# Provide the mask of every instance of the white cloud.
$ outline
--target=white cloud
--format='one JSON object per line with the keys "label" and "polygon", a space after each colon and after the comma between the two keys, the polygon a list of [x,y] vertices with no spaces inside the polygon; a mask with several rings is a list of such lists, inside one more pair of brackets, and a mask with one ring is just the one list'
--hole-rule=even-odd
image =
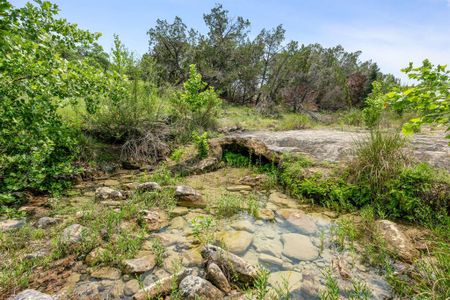
{"label": "white cloud", "polygon": [[400,69],[407,66],[409,62],[419,63],[426,58],[430,59],[435,64],[450,64],[450,34],[444,29],[438,31],[434,28],[422,26],[393,24],[387,27],[387,25],[379,26],[358,26],[358,27],[338,25],[328,26],[324,29],[333,41],[342,44],[348,51],[362,50],[362,59],[371,59],[378,63],[383,72],[391,73],[404,79],[407,79],[400,71]]}

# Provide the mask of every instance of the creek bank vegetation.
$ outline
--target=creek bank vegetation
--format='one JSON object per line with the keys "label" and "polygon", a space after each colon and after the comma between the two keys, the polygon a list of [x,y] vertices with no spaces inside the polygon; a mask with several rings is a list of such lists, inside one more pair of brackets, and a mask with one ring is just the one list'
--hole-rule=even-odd
{"label": "creek bank vegetation", "polygon": [[[283,26],[261,31],[252,41],[249,36],[250,22],[242,17],[234,18],[219,4],[203,17],[209,32],[205,35],[187,27],[178,16],[173,23],[161,19],[148,31],[150,51],[138,59],[115,35],[110,55],[97,42],[98,36],[57,17],[58,6],[46,1],[36,1],[18,9],[6,1],[0,2],[0,243],[0,296],[17,294],[47,297],[36,290],[60,297],[147,298],[169,295],[174,299],[245,294],[256,299],[289,299],[294,290],[328,299],[369,299],[377,289],[352,279],[345,269],[346,262],[332,260],[334,253],[361,258],[352,260],[357,274],[389,282],[389,296],[445,299],[450,296],[449,210],[450,180],[448,172],[412,160],[403,135],[417,132],[423,127],[449,130],[449,70],[426,59],[420,67],[410,65],[403,71],[417,83],[406,87],[391,75],[382,74],[375,63],[359,61],[359,52],[349,53],[339,46],[331,48],[285,41]],[[319,126],[347,126],[367,130],[367,137],[354,145],[354,158],[342,164],[325,163],[300,155],[289,155],[271,151],[262,141],[226,134],[247,129],[291,130]],[[254,251],[266,255],[260,260],[276,270],[257,268],[238,255]],[[325,206],[334,226],[300,210]],[[264,232],[274,249],[265,249],[254,228],[272,228]],[[217,169],[224,170],[217,182],[202,189],[209,176]],[[220,227],[223,222],[241,216],[253,221],[238,220],[230,230]],[[239,173],[238,184],[225,181],[235,172]],[[316,275],[328,263],[332,269]],[[197,177],[199,187],[190,187]],[[297,232],[282,231],[295,226]],[[219,238],[213,232],[223,229]],[[164,232],[167,227],[177,233]],[[305,253],[296,250],[300,244]]]}

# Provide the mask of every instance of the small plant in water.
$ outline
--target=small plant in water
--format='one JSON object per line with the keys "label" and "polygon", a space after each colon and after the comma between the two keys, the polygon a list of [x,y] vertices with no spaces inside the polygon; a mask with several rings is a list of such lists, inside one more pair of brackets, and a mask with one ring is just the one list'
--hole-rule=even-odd
{"label": "small plant in water", "polygon": [[214,219],[210,216],[197,216],[191,221],[191,225],[193,229],[193,235],[198,242],[202,245],[204,245],[210,243],[214,241],[214,231],[215,223]]}
{"label": "small plant in water", "polygon": [[263,267],[260,266],[258,270],[257,275],[254,282],[254,288],[253,295],[252,299],[262,300],[265,299],[269,291],[268,286],[268,281],[270,273],[268,270]]}
{"label": "small plant in water", "polygon": [[338,300],[340,292],[338,284],[335,278],[333,278],[331,268],[324,273],[324,274],[326,282],[325,285],[325,289],[324,289],[320,291],[319,296],[321,300]]}

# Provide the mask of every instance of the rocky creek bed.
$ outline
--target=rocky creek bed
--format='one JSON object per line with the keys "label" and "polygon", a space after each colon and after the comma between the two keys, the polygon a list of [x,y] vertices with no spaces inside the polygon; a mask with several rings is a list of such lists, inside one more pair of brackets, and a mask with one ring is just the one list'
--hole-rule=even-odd
{"label": "rocky creek bed", "polygon": [[[273,288],[282,287],[290,291],[292,299],[318,299],[319,292],[325,288],[326,274],[330,271],[336,275],[344,298],[355,282],[363,283],[370,292],[372,299],[385,299],[391,296],[390,286],[376,270],[362,265],[357,251],[338,250],[333,243],[333,230],[337,215],[330,211],[317,211],[308,205],[301,204],[276,190],[260,191],[257,186],[239,184],[242,180],[259,179],[260,175],[250,175],[248,170],[224,168],[214,172],[187,177],[184,184],[176,188],[179,205],[166,212],[157,208],[145,211],[146,224],[149,231],[142,246],[136,257],[122,262],[122,268],[105,266],[89,267],[89,261],[101,254],[102,248],[94,248],[83,261],[71,261],[68,268],[55,276],[63,276],[56,286],[44,286],[54,283],[44,281],[37,289],[47,293],[52,297],[30,290],[17,294],[13,299],[138,299],[170,293],[175,278],[173,274],[178,274],[178,285],[182,298],[194,299],[196,295],[208,299],[216,298],[241,299],[248,297],[242,288],[246,284],[250,287],[257,265],[270,269],[269,286]],[[209,259],[205,249],[212,246],[199,245],[193,237],[192,221],[200,216],[215,216],[215,197],[224,193],[246,195],[253,193],[258,196],[259,218],[242,212],[229,218],[215,217],[214,237],[228,257],[243,258],[236,263],[251,269],[251,277],[246,279],[243,286],[234,281],[229,268],[217,267],[221,263]],[[139,189],[161,189],[157,183],[135,184],[135,176],[124,173],[108,179],[83,184],[75,190],[77,194],[63,200],[69,205],[80,209],[80,204],[92,201],[116,210],[126,199],[130,186]],[[81,238],[84,228],[76,223],[64,228],[62,235],[67,243],[76,244]],[[165,249],[163,264],[157,266],[150,240],[158,237]],[[42,216],[33,226],[48,228],[61,221],[61,216],[52,217]],[[221,284],[211,278],[211,269],[226,274]],[[46,214],[45,207],[34,207],[37,216]],[[27,255],[45,255],[45,248],[36,251]],[[11,228],[12,221],[2,221],[2,229],[6,230],[6,223]],[[76,212],[75,219],[83,214],[82,210]],[[26,223],[20,220],[15,226],[20,227]],[[29,298],[25,295],[34,295]]]}
{"label": "rocky creek bed", "polygon": [[[318,299],[320,292],[326,289],[327,277],[332,276],[337,280],[342,298],[350,298],[349,293],[356,285],[363,289],[370,299],[387,299],[393,296],[390,286],[379,270],[363,265],[359,247],[340,249],[335,242],[337,220],[343,217],[334,212],[300,203],[278,190],[261,186],[262,176],[240,168],[217,168],[217,160],[223,148],[211,148],[219,154],[202,161],[190,174],[203,173],[188,176],[175,186],[145,181],[147,175],[136,171],[120,170],[106,177],[80,183],[66,196],[56,200],[64,209],[52,213],[49,203],[55,200],[37,196],[29,205],[22,208],[30,216],[26,219],[0,219],[0,229],[4,232],[11,232],[27,226],[57,233],[59,242],[68,247],[79,245],[91,229],[81,224],[86,217],[95,219],[96,210],[104,209],[118,212],[129,203],[135,193],[172,191],[177,205],[166,209],[155,207],[145,207],[132,212],[132,217],[116,226],[128,230],[131,237],[140,226],[146,229],[141,246],[135,255],[110,265],[93,263],[106,252],[101,242],[86,255],[70,255],[51,262],[48,268],[35,268],[25,291],[15,290],[2,294],[0,298],[23,299],[143,299],[164,296],[167,300],[174,291],[183,299],[253,299],[251,288],[258,275],[258,266],[264,267],[270,271],[268,282],[272,297],[277,300],[277,291],[288,290],[292,299]],[[417,246],[399,225],[382,219],[378,225],[389,245],[397,251],[402,261],[408,262],[418,256]],[[217,211],[223,194],[245,198],[251,196],[257,207],[257,213],[250,214],[244,210],[229,217],[220,216]],[[33,259],[50,256],[52,240],[45,238],[28,243],[16,253],[19,259]],[[255,149],[258,155],[277,159],[270,150],[275,150],[272,142],[267,142],[268,147],[252,139],[237,137]],[[209,228],[196,229],[194,222],[212,217],[214,225]],[[154,239],[160,240],[164,250],[159,263],[153,244]],[[199,245],[198,235],[207,234],[208,229],[212,231],[208,240]],[[400,261],[393,263],[400,271],[409,265]],[[106,241],[112,238],[102,231],[100,238]],[[225,143],[232,144],[236,138],[229,138]],[[437,151],[437,155],[447,155],[442,151]]]}

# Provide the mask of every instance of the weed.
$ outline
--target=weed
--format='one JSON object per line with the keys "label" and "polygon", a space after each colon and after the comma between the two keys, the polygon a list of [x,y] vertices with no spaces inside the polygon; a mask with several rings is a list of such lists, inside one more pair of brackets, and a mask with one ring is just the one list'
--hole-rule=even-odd
{"label": "weed", "polygon": [[372,294],[365,283],[362,281],[357,280],[353,280],[352,283],[352,289],[349,293],[348,295],[349,299],[354,300],[367,300],[372,298]]}
{"label": "weed", "polygon": [[185,149],[181,147],[176,149],[171,153],[170,159],[176,162],[176,163],[180,163],[181,159],[183,156],[185,152]]}
{"label": "weed", "polygon": [[242,211],[243,197],[239,195],[232,193],[225,193],[218,199],[217,204],[217,214],[222,217],[230,217]]}
{"label": "weed", "polygon": [[191,225],[193,229],[193,235],[197,242],[198,242],[202,245],[205,245],[210,243],[214,241],[215,221],[211,216],[197,216],[191,221]]}
{"label": "weed", "polygon": [[196,132],[192,132],[192,137],[196,146],[197,150],[197,156],[201,159],[207,157],[209,151],[208,136],[208,132],[204,132],[204,133],[200,135]]}
{"label": "weed", "polygon": [[323,300],[338,300],[339,298],[340,290],[337,282],[335,278],[333,278],[331,270],[327,270],[324,274],[325,278],[325,289],[321,290],[319,294],[320,299]]}
{"label": "weed", "polygon": [[266,295],[267,295],[269,291],[268,286],[268,281],[270,273],[268,270],[262,267],[259,267],[256,277],[254,281],[254,289],[252,295],[253,293],[254,298],[251,299],[263,300],[266,299]]}
{"label": "weed", "polygon": [[156,263],[158,266],[162,266],[164,260],[165,248],[161,242],[162,241],[158,238],[152,240],[152,251],[154,254],[156,258]]}

